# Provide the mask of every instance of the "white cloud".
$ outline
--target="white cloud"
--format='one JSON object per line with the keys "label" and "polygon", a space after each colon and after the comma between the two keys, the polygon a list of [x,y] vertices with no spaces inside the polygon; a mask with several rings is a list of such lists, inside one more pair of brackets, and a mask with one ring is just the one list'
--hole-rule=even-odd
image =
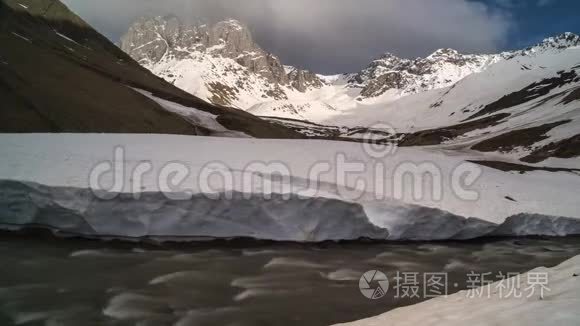
{"label": "white cloud", "polygon": [[449,47],[468,52],[487,52],[494,51],[503,45],[511,26],[508,15],[490,8],[482,3],[465,0],[248,0],[241,1],[223,0],[103,0],[96,1],[75,0],[64,0],[68,5],[102,32],[113,38],[118,38],[134,19],[143,15],[174,14],[192,19],[216,20],[231,17],[239,19],[250,26],[258,42],[265,48],[282,57],[285,62],[324,72],[353,71],[368,63],[373,58],[386,51],[408,57],[424,55],[438,48]]}

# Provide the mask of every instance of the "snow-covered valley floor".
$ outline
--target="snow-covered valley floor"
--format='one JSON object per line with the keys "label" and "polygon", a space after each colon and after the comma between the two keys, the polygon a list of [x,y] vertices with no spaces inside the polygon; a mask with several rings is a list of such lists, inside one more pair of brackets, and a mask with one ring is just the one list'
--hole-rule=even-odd
{"label": "snow-covered valley floor", "polygon": [[580,177],[576,171],[508,171],[468,162],[487,160],[485,154],[464,150],[450,150],[443,147],[375,148],[353,143],[309,140],[269,140],[153,135],[40,134],[8,135],[0,136],[0,178],[3,189],[0,199],[4,229],[31,224],[47,226],[73,233],[127,237],[248,237],[277,240],[312,241],[365,238],[397,240],[469,239],[487,235],[542,235],[561,236],[580,233],[580,204],[577,199]]}

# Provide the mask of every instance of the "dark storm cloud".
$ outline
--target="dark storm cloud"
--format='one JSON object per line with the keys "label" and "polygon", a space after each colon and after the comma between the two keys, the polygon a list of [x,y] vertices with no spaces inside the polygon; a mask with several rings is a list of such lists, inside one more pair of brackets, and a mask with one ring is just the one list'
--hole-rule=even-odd
{"label": "dark storm cloud", "polygon": [[509,17],[498,10],[492,10],[483,3],[465,0],[246,0],[242,1],[224,0],[63,0],[74,10],[100,31],[115,41],[125,32],[132,21],[140,16],[174,14],[188,20],[210,22],[230,17],[238,19],[250,26],[257,42],[265,49],[280,56],[284,62],[324,73],[354,71],[359,69],[380,54],[388,51],[404,57],[423,56],[438,48],[449,47],[468,52],[487,52],[494,51],[503,46],[510,26]]}

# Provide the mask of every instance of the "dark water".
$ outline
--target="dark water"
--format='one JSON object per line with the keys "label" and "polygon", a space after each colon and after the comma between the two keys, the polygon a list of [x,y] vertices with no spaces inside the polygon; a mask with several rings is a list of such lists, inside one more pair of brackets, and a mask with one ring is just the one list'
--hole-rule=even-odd
{"label": "dark water", "polygon": [[369,244],[360,243],[315,245],[279,244],[199,244],[178,248],[146,248],[129,245],[106,245],[94,242],[37,240],[2,236],[0,242],[0,325],[45,325],[49,326],[116,325],[305,325],[324,325],[369,317],[397,307],[414,303],[423,299],[395,298],[393,286],[381,300],[368,300],[359,291],[359,278],[366,271],[375,269],[383,271],[392,281],[397,272],[448,272],[449,293],[466,288],[466,275],[471,272],[523,272],[539,266],[553,266],[580,253],[580,239],[507,239],[484,242]]}

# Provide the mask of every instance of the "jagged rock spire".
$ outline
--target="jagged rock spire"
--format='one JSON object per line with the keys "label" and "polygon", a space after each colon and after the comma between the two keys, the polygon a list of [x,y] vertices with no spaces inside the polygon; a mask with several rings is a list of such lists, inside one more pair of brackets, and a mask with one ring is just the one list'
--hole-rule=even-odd
{"label": "jagged rock spire", "polygon": [[323,83],[315,74],[300,70],[288,75],[279,59],[272,54],[265,51],[254,42],[250,29],[238,20],[229,19],[210,25],[205,24],[195,25],[184,24],[175,16],[146,17],[138,19],[130,28],[128,32],[122,37],[121,48],[146,67],[150,67],[166,60],[191,58],[193,54],[202,53],[211,57],[230,58],[251,72],[260,76],[273,85],[276,93],[282,92],[279,86],[289,86],[303,92],[310,87],[320,87]]}

